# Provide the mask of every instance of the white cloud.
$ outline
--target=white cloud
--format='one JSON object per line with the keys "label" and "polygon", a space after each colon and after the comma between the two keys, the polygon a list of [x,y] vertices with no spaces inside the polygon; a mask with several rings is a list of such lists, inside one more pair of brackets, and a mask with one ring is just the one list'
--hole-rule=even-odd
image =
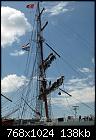
{"label": "white cloud", "polygon": [[74,91],[74,88],[76,90],[85,88],[85,86],[86,88],[88,83],[86,81],[89,79],[85,78],[82,79],[78,78],[74,78],[69,80],[68,80],[65,85],[65,86],[68,90],[69,91]]}
{"label": "white cloud", "polygon": [[21,50],[20,51],[16,50],[12,53],[9,54],[12,56],[21,56],[25,54],[25,51]]}
{"label": "white cloud", "polygon": [[95,62],[93,57],[92,60],[93,65]]}
{"label": "white cloud", "polygon": [[27,18],[25,16],[23,12],[22,14],[22,12],[15,9],[7,6],[7,7],[2,6],[1,9],[1,44],[3,48],[8,46],[12,45],[13,42],[18,41],[20,36],[24,35],[26,32],[31,30],[31,26],[28,22]]}
{"label": "white cloud", "polygon": [[78,70],[83,73],[88,73],[92,71],[88,68],[82,68]]}
{"label": "white cloud", "polygon": [[19,88],[25,84],[25,82],[27,82],[28,81],[25,76],[18,76],[15,74],[11,74],[13,75],[8,75],[1,80],[1,92],[3,93],[14,92]]}
{"label": "white cloud", "polygon": [[[45,11],[51,15],[51,16],[61,14],[59,13],[64,13],[70,10],[68,7],[67,9],[67,5],[70,3],[68,2],[57,2],[59,3],[55,3],[57,4],[53,6],[46,6],[46,10]],[[71,10],[72,10],[73,9],[71,9]]]}
{"label": "white cloud", "polygon": [[81,79],[79,78],[75,78],[71,79],[67,82],[70,84],[75,83],[75,84],[79,82],[82,82],[86,80],[86,78]]}
{"label": "white cloud", "polygon": [[[77,89],[71,92],[68,93],[72,95],[72,97],[67,96],[67,94],[66,96],[65,98],[65,93],[62,92],[61,96],[58,98],[57,97],[53,98],[52,99],[52,104],[63,105],[68,106],[68,103],[69,102],[70,105],[73,105],[78,104],[83,102],[84,103],[94,102],[95,100],[95,88],[93,87],[87,87],[84,89],[79,90],[79,88],[77,91]],[[66,98],[66,97],[67,97],[70,97],[68,98],[67,99],[66,101]],[[68,101],[67,103],[67,101],[68,99]]]}
{"label": "white cloud", "polygon": [[[18,90],[16,89],[18,89],[24,85],[28,84],[29,82],[29,80],[24,76],[18,76],[15,74],[12,74],[8,75],[1,80],[1,92],[3,93],[14,92]],[[37,78],[35,75],[33,78],[34,82],[37,82]],[[49,79],[53,79],[55,78],[51,78]]]}
{"label": "white cloud", "polygon": [[79,89],[79,90],[83,89],[87,87],[93,87],[95,85],[93,76],[92,75],[88,75],[88,77],[86,78],[75,78],[68,80],[65,84],[65,88],[66,86],[68,90],[71,91],[75,89]]}

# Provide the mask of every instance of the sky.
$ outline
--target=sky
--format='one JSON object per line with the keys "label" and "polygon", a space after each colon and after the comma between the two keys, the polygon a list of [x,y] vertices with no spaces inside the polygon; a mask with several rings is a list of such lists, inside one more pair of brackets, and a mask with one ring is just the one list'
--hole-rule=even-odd
{"label": "sky", "polygon": [[[61,57],[56,56],[56,58],[46,73],[47,80],[51,80],[53,83],[60,76],[64,75],[64,84],[60,87],[73,96],[70,97],[62,91],[60,96],[59,94],[60,90],[58,89],[51,94],[51,103],[52,117],[56,118],[59,117],[71,115],[75,115],[74,114],[73,106],[75,105],[80,106],[78,110],[77,115],[83,115],[81,116],[93,114],[94,116],[95,110],[95,66],[95,59],[94,52],[95,54],[94,37],[94,28],[95,30],[94,23],[94,2],[89,1],[85,2],[80,1],[80,2],[73,1],[71,2],[55,1],[57,2],[41,2],[40,4],[41,10],[44,6],[45,10],[42,16],[42,27],[47,20],[48,24],[43,34],[45,40]],[[33,9],[29,9],[25,6],[31,2],[25,1],[20,2],[14,1],[2,1],[1,10],[1,68],[2,66],[1,73],[1,90],[2,94],[7,96],[13,101],[12,103],[8,101],[2,97],[1,99],[2,107],[2,114],[4,115],[8,113],[8,110],[14,106],[16,106],[17,101],[20,96],[17,92],[17,90],[28,83],[29,77],[31,73],[34,60],[36,46],[32,42],[32,53],[30,66],[29,75],[25,74],[26,63],[28,56],[28,52],[23,51],[21,47],[24,44],[28,43],[29,39],[30,39],[34,24],[34,17],[36,9],[36,4]],[[52,52],[48,47],[44,45],[43,47],[44,51],[44,58],[48,57],[48,54]],[[35,77],[33,84],[35,88]],[[32,3],[37,3],[33,2]]]}

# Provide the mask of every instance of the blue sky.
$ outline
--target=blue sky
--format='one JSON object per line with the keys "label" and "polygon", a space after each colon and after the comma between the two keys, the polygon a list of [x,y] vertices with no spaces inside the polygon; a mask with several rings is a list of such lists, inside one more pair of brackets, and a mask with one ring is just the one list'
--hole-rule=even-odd
{"label": "blue sky", "polygon": [[[52,64],[52,66],[48,69],[47,74],[48,79],[54,81],[63,74],[65,76],[64,85],[60,88],[64,89],[72,95],[72,98],[70,98],[63,92],[60,97],[58,94],[59,90],[53,92],[51,96],[52,106],[52,113],[55,118],[58,117],[70,115],[74,115],[72,105],[79,105],[78,114],[87,115],[94,114],[95,91],[94,90],[95,86],[94,79],[94,66],[95,68],[94,51],[95,47],[94,46],[94,2],[64,2],[43,2],[40,4],[41,8],[45,6],[45,11],[42,18],[42,25],[48,19],[48,24],[43,34],[45,39],[48,44],[56,50],[61,57],[56,59]],[[33,60],[34,62],[35,46],[33,42],[32,47],[33,55],[32,53],[29,75],[25,76],[25,70],[27,57],[28,53],[21,50],[21,46],[29,41],[31,34],[35,12],[35,7],[32,9],[26,9],[26,5],[30,3],[26,1],[22,2],[6,2],[2,1],[1,18],[1,28],[2,66],[2,80],[1,78],[2,93],[16,102],[20,95],[20,93],[17,97],[16,90],[22,86],[27,82],[32,70]],[[16,105],[7,101],[2,97],[2,105],[6,111],[11,105],[11,108]],[[51,51],[49,48],[44,45],[44,57],[46,58]],[[82,102],[87,104],[90,108],[81,103]],[[81,102],[79,102],[75,99],[77,99]]]}

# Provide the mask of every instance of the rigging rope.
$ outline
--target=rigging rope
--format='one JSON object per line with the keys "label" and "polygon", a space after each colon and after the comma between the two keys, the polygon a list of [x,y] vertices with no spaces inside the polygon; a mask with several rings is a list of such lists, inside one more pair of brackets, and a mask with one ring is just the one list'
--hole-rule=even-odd
{"label": "rigging rope", "polygon": [[[76,66],[76,64],[72,66],[72,64],[68,62],[64,57],[63,59],[64,55],[62,51],[62,54],[61,52],[59,53],[63,55],[62,56],[60,55],[58,56],[62,59],[60,60],[63,60],[63,62],[70,66],[73,71],[78,75],[81,77],[85,76],[86,78],[86,74],[84,73],[79,72],[81,71],[76,71],[80,69],[81,68],[76,68],[79,66]],[[45,43],[48,47],[52,50],[51,48],[53,47],[51,47]],[[90,80],[89,82],[87,80],[88,85],[89,84]],[[54,49],[53,48],[53,50],[54,50]],[[55,50],[55,52],[56,52],[56,51]],[[73,68],[73,66],[74,66],[74,67]]]}
{"label": "rigging rope", "polygon": [[[72,95],[70,96],[72,97],[76,100],[79,101],[79,102],[92,110],[94,109],[90,107],[90,106],[83,102],[79,99],[78,99]],[[63,90],[62,91],[65,93]]]}
{"label": "rigging rope", "polygon": [[[68,100],[66,96],[65,97],[68,104],[68,106],[72,114],[74,114],[73,111],[70,106]],[[63,88],[65,92],[64,86],[64,84],[63,82]],[[70,94],[69,93],[69,95],[70,95]]]}
{"label": "rigging rope", "polygon": [[[28,69],[26,68],[29,68],[30,61],[31,57],[29,53],[28,51],[28,55],[26,64],[25,75],[29,74],[28,73]],[[34,20],[33,29],[31,35],[30,44],[30,48],[32,44],[33,34],[34,36],[33,32],[34,34],[35,22],[35,18]],[[16,93],[19,92],[17,93],[21,92],[20,89],[22,89],[23,88],[23,90],[22,90],[23,92],[25,88],[26,88],[30,85],[30,81],[24,88],[23,87],[23,85],[21,88],[17,89],[17,92]],[[30,52],[32,53],[32,48]],[[12,84],[14,85],[13,82]],[[28,57],[30,56],[30,58]],[[31,80],[32,80],[32,79],[31,78]],[[15,95],[16,95],[16,94],[15,94]]]}
{"label": "rigging rope", "polygon": [[[36,53],[35,60],[34,60],[32,73],[31,76],[31,78],[28,84],[28,90],[27,91],[25,100],[27,100],[27,98],[31,89],[31,83],[33,79],[35,66],[36,62],[37,55],[37,51]],[[23,107],[21,117],[22,118],[24,111],[24,109],[26,104],[25,101]],[[22,99],[23,97],[23,92],[21,98]],[[22,100],[21,101],[22,104]]]}
{"label": "rigging rope", "polygon": [[78,101],[82,104],[94,111],[93,108],[92,108],[88,105],[80,100],[72,96],[74,99]]}
{"label": "rigging rope", "polygon": [[28,54],[27,59],[25,72],[24,72],[26,76],[28,75],[29,67],[31,59],[32,47],[32,42],[35,29],[35,20],[36,22],[35,18],[37,17],[34,17],[33,24],[33,28],[31,33],[31,37],[29,42],[30,46],[30,51],[28,51]]}

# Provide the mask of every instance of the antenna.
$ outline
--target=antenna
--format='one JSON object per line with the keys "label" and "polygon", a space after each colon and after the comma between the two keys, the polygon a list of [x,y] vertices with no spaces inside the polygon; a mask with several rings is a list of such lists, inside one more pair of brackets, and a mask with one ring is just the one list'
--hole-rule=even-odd
{"label": "antenna", "polygon": [[79,108],[79,106],[73,106],[73,110],[75,111],[75,120],[77,116],[77,111]]}

